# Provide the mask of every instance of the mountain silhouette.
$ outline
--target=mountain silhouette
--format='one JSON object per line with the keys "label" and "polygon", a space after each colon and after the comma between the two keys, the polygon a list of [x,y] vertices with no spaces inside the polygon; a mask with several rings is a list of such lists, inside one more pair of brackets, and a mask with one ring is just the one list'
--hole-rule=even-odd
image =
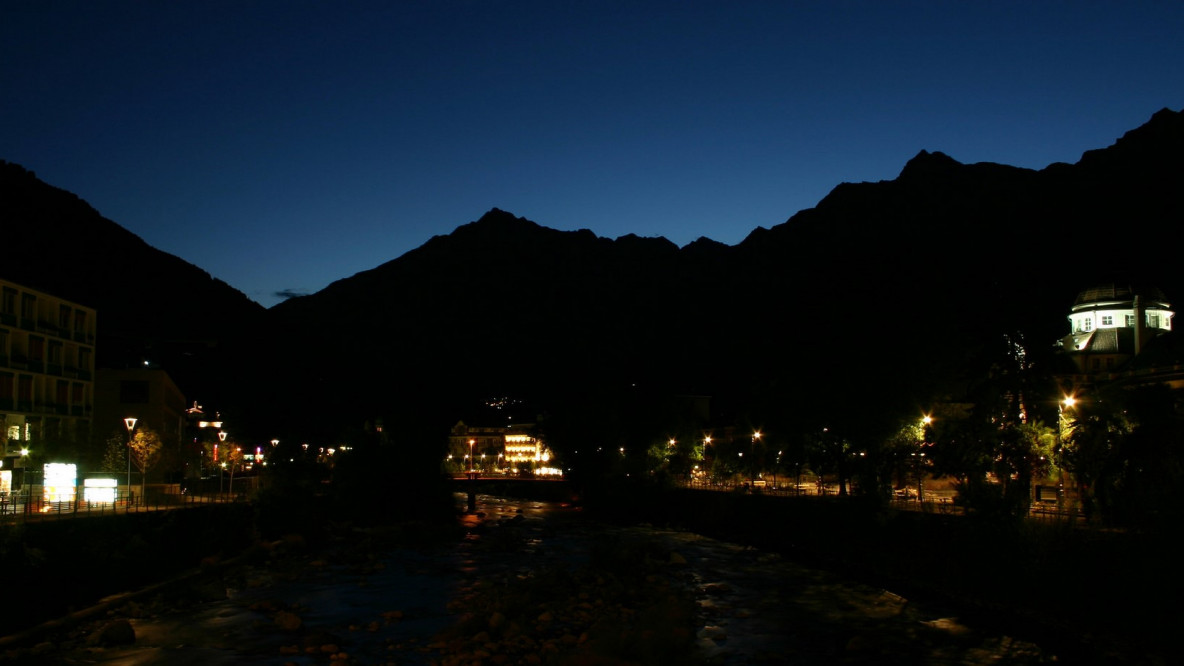
{"label": "mountain silhouette", "polygon": [[17,283],[97,309],[96,361],[99,367],[117,368],[143,365],[145,361],[168,368],[174,379],[192,393],[211,389],[218,379],[207,374],[209,357],[224,335],[227,322],[254,326],[264,309],[224,282],[180,258],[151,247],[139,237],[103,216],[76,195],[44,183],[33,173],[16,164],[0,161],[0,217],[3,221],[5,259],[0,264],[0,275]]}
{"label": "mountain silhouette", "polygon": [[[202,339],[222,344],[194,383],[245,416],[258,437],[337,437],[382,419],[391,438],[439,440],[464,407],[494,396],[517,396],[544,413],[584,404],[586,420],[599,408],[666,409],[671,396],[711,396],[712,415],[721,422],[773,423],[784,431],[831,423],[869,432],[938,399],[954,399],[975,376],[985,350],[1007,335],[1024,341],[1034,359],[1042,360],[1065,330],[1067,309],[1081,288],[1116,281],[1155,285],[1170,298],[1184,298],[1184,281],[1177,258],[1184,217],[1184,116],[1165,108],[1108,147],[1086,152],[1076,164],[1056,163],[1038,171],[991,163],[963,164],[941,152],[922,150],[890,181],[839,184],[816,205],[771,228],[757,228],[735,247],[702,238],[681,248],[663,238],[602,238],[587,230],[556,231],[498,208],[385,264],[262,311],[238,292],[184,261],[154,250],[68,193],[45,185],[15,164],[0,168],[0,202],[7,220],[19,221],[18,246],[34,249],[1,269],[6,277],[98,308],[100,328],[119,350]],[[219,307],[217,321],[201,313]]]}

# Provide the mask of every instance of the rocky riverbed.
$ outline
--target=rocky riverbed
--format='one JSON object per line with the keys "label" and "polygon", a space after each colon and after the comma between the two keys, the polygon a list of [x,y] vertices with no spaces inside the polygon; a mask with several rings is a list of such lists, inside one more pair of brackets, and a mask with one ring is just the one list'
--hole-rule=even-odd
{"label": "rocky riverbed", "polygon": [[769,553],[676,530],[606,525],[587,520],[577,508],[558,504],[481,496],[475,513],[461,515],[459,528],[441,534],[407,527],[344,532],[324,547],[312,548],[295,537],[260,545],[234,563],[208,563],[204,570],[109,606],[86,619],[30,635],[28,641],[12,645],[0,658],[10,663],[137,664],[439,664],[768,664],[895,663],[926,664],[1045,663],[1064,659],[1050,647],[968,621],[953,611],[795,564]]}

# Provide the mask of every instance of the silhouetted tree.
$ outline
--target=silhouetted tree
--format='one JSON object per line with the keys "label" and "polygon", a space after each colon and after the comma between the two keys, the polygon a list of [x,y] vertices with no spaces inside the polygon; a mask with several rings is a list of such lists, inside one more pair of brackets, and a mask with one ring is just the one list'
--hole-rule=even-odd
{"label": "silhouetted tree", "polygon": [[1132,390],[1115,389],[1079,399],[1073,409],[1063,451],[1064,463],[1077,485],[1083,512],[1090,519],[1098,519],[1107,524],[1148,527],[1163,524],[1166,517],[1180,514],[1182,509],[1177,487],[1184,471],[1184,422],[1175,406],[1175,398],[1166,386],[1155,386]]}

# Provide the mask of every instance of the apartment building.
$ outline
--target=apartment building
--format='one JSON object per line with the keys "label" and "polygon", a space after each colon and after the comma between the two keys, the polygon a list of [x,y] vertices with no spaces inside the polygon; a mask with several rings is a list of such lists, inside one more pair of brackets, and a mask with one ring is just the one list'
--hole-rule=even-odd
{"label": "apartment building", "polygon": [[14,472],[20,473],[32,456],[79,448],[89,442],[93,413],[96,329],[96,310],[6,280],[0,279],[0,428],[4,433],[3,459],[0,463],[0,490],[10,490]]}

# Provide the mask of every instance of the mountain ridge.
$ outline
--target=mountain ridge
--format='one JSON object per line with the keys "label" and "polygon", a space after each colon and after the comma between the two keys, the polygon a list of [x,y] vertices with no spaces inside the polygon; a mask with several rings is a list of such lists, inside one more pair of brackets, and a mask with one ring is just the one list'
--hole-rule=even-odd
{"label": "mountain ridge", "polygon": [[[497,208],[390,261],[264,310],[234,289],[174,256],[145,251],[74,195],[34,186],[5,162],[0,186],[7,218],[20,220],[24,247],[48,246],[50,237],[34,233],[59,217],[91,222],[109,236],[70,251],[92,255],[79,269],[104,278],[92,281],[103,327],[119,321],[111,348],[129,357],[195,336],[218,348],[204,374],[181,384],[187,394],[236,405],[270,440],[278,423],[303,424],[309,402],[355,427],[364,420],[426,421],[436,433],[452,408],[492,395],[519,394],[554,404],[637,390],[651,395],[711,395],[718,418],[835,422],[869,385],[875,388],[883,415],[957,391],[979,354],[1001,335],[1020,332],[1041,354],[1063,331],[1065,313],[1080,289],[1127,274],[1158,286],[1171,298],[1184,298],[1184,282],[1176,269],[1182,237],[1182,114],[1165,108],[1106,148],[1085,151],[1077,164],[1055,163],[1037,171],[992,163],[963,164],[939,151],[920,150],[893,180],[838,184],[818,203],[769,228],[756,227],[736,246],[702,237],[681,247],[662,237],[601,238],[590,230],[558,231]],[[67,297],[73,292],[34,271],[47,268],[28,258],[20,275],[32,286]],[[1114,248],[1124,237],[1132,247],[1162,252],[1154,258]],[[143,264],[180,279],[143,280]],[[222,308],[217,319],[194,314],[206,307]],[[276,387],[274,396],[259,396],[259,386]],[[112,255],[122,258],[111,271],[104,266]],[[120,303],[153,304],[147,312]],[[141,253],[130,261],[124,245]],[[18,207],[20,197],[42,198]]]}

